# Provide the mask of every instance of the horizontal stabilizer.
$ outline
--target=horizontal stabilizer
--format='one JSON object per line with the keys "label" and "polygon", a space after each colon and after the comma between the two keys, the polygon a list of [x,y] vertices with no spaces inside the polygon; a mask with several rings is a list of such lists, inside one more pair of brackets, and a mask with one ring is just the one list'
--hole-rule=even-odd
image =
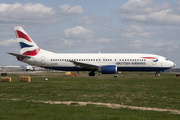
{"label": "horizontal stabilizer", "polygon": [[24,55],[13,53],[6,53],[17,57],[26,58],[30,58],[32,57]]}

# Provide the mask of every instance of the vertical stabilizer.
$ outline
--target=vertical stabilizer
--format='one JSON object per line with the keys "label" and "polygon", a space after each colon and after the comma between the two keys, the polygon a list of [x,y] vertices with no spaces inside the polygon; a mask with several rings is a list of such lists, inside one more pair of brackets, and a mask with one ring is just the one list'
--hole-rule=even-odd
{"label": "vertical stabilizer", "polygon": [[40,50],[40,49],[29,36],[23,29],[22,27],[18,26],[16,27],[14,27],[15,32],[18,43],[19,41],[20,49],[20,53],[23,55],[29,56],[33,56],[37,55]]}

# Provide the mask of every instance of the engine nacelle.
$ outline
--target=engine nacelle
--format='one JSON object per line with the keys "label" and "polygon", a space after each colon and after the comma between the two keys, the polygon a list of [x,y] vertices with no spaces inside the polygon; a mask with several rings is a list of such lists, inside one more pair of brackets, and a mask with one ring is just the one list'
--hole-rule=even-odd
{"label": "engine nacelle", "polygon": [[97,70],[103,74],[113,74],[117,73],[117,66],[115,65],[108,65],[106,66],[102,66]]}

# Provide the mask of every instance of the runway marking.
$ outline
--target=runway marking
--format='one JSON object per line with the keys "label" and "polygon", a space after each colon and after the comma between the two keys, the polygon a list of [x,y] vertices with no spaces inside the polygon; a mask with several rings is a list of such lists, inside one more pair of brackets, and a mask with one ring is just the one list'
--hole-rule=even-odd
{"label": "runway marking", "polygon": [[171,112],[173,114],[180,114],[180,111],[179,110],[167,109],[158,108],[142,107],[133,106],[123,105],[111,103],[106,103],[96,102],[92,102],[88,101],[90,102],[86,102],[70,101],[31,101],[34,102],[38,102],[50,104],[60,104],[71,105],[73,103],[83,106],[87,105],[88,104],[95,105],[103,107],[104,106],[110,108],[116,108],[114,109],[121,108],[126,108],[138,110],[151,111],[166,112]]}

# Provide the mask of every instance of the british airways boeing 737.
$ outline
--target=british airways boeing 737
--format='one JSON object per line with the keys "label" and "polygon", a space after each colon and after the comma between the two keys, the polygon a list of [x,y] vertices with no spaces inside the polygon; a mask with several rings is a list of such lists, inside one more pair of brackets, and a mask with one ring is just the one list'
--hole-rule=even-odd
{"label": "british airways boeing 737", "polygon": [[167,59],[165,57],[153,54],[145,54],[127,53],[129,54],[123,53],[76,53],[78,54],[72,53],[67,54],[65,53],[61,53],[59,54],[44,50],[39,48],[23,29],[18,26],[14,28],[17,40],[19,42],[20,46],[20,54],[12,53],[7,53],[16,56],[19,61],[24,62],[29,64],[55,70],[70,71],[90,71],[88,76],[95,76],[95,71],[99,71],[103,74],[113,74],[118,72],[119,71],[154,71],[156,72],[155,76],[160,71],[166,70],[171,68],[175,66],[175,64]]}

